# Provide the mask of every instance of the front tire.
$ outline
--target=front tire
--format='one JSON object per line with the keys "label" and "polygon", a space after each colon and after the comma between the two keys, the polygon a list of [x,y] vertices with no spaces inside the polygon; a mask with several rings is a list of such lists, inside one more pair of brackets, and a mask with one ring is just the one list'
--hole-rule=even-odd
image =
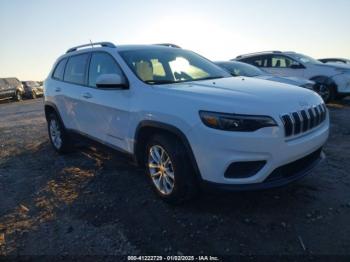
{"label": "front tire", "polygon": [[62,123],[55,113],[50,113],[47,120],[48,126],[48,132],[51,144],[55,150],[57,152],[61,154],[68,153],[71,149],[68,135]]}
{"label": "front tire", "polygon": [[312,80],[316,82],[316,83],[314,87],[314,91],[318,93],[321,96],[325,103],[328,103],[334,100],[336,100],[335,99],[337,95],[336,89],[336,85],[329,79],[324,77],[317,77],[312,79],[310,80]]}
{"label": "front tire", "polygon": [[17,91],[15,95],[15,99],[14,97],[15,101],[20,102],[18,101],[22,101],[22,94],[21,93]]}
{"label": "front tire", "polygon": [[198,188],[193,173],[193,169],[189,162],[184,146],[177,138],[165,135],[154,135],[147,145],[145,154],[146,172],[151,182],[153,189],[157,195],[168,203],[177,204],[181,203],[192,198],[197,194]]}

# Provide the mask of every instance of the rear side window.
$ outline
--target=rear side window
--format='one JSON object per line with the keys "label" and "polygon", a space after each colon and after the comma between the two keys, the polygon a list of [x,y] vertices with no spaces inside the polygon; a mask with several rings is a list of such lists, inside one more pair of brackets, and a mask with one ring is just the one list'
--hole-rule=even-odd
{"label": "rear side window", "polygon": [[21,84],[19,80],[16,78],[6,78],[5,81],[10,85],[14,87],[15,87]]}
{"label": "rear side window", "polygon": [[70,57],[67,63],[64,75],[64,81],[70,82],[71,83],[78,84],[82,85],[85,84],[86,71],[87,63],[88,65],[89,54],[81,54],[83,55],[78,55]]}
{"label": "rear side window", "polygon": [[266,55],[262,56],[256,56],[243,59],[240,60],[244,62],[245,62],[258,67],[270,67],[269,62],[270,64],[270,57]]}
{"label": "rear side window", "polygon": [[60,61],[56,67],[55,72],[54,70],[53,78],[59,80],[61,80],[62,82],[64,75],[64,71],[67,60],[68,59],[64,59]]}

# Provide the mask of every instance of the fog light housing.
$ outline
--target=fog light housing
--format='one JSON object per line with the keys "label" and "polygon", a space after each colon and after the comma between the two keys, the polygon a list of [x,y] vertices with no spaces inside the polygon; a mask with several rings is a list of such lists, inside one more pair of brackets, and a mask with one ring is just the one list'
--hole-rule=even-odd
{"label": "fog light housing", "polygon": [[230,165],[227,169],[224,175],[226,179],[227,178],[237,178],[235,179],[242,178],[247,178],[253,176],[259,172],[265,165],[267,161],[249,161],[247,162],[235,162]]}

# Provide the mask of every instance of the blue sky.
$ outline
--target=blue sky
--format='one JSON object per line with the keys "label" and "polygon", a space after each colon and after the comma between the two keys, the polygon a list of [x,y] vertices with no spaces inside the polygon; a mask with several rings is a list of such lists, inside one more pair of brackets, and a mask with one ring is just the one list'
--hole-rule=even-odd
{"label": "blue sky", "polygon": [[317,58],[332,56],[350,58],[350,36],[349,32],[350,20],[350,0],[344,0],[238,0],[177,0],[130,0],[126,1],[110,0],[87,1],[79,0],[72,1],[64,0],[0,0],[0,77],[15,76],[23,80],[40,80],[45,78],[56,58],[72,46],[93,41],[111,41],[117,44],[142,44],[166,42],[176,43],[187,49],[191,49],[213,60],[221,60],[233,58],[243,53],[267,50],[289,50],[298,51]]}

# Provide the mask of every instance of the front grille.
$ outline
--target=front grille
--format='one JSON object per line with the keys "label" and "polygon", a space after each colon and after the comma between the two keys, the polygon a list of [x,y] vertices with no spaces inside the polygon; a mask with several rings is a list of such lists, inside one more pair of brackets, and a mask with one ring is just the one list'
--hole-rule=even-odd
{"label": "front grille", "polygon": [[285,136],[288,137],[300,134],[308,131],[318,126],[325,121],[327,114],[327,109],[324,103],[319,105],[311,107],[301,111],[289,113],[281,116],[282,121],[284,126]]}

